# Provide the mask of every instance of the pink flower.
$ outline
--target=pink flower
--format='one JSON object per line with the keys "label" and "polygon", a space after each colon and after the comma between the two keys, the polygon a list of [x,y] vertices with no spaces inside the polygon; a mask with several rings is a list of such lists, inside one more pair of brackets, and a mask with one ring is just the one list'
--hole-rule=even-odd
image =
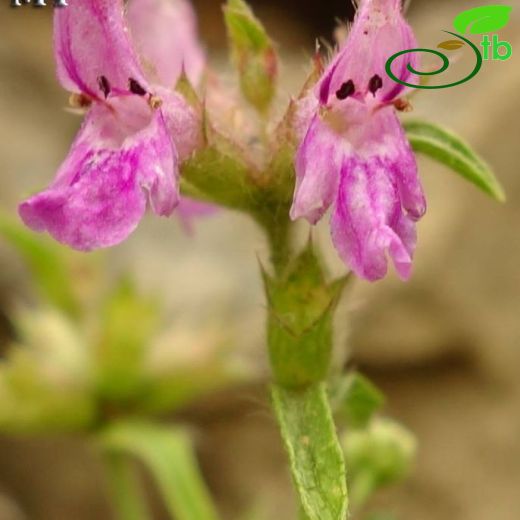
{"label": "pink flower", "polygon": [[196,17],[189,0],[130,0],[127,9],[127,19],[134,43],[139,54],[144,57],[143,64],[144,70],[151,69],[150,74],[156,82],[167,86],[174,87],[184,69],[191,83],[195,86],[199,84],[206,65],[206,57],[198,38]]}
{"label": "pink flower", "polygon": [[[329,207],[333,208],[331,224],[332,239],[343,261],[360,277],[372,281],[383,278],[387,272],[387,254],[392,258],[401,279],[409,279],[416,242],[415,221],[423,216],[426,206],[414,156],[398,119],[392,102],[404,91],[402,86],[390,80],[384,71],[387,59],[398,51],[416,47],[413,33],[400,12],[400,0],[363,0],[348,37],[318,83],[314,93],[315,108],[296,157],[297,184],[291,214],[293,220],[303,216],[313,224],[320,220]],[[406,54],[393,64],[403,80],[408,80],[410,58]]]}
{"label": "pink flower", "polygon": [[[184,40],[180,49],[176,39],[161,40],[161,35],[153,34],[160,47],[154,47],[151,37],[146,40],[139,26],[139,18],[131,15],[132,27],[143,54],[138,58],[125,23],[122,0],[75,0],[68,7],[56,10],[54,25],[54,41],[58,77],[63,87],[74,93],[77,101],[89,108],[81,129],[50,187],[21,204],[19,210],[21,217],[28,226],[39,232],[47,231],[57,240],[79,250],[88,250],[115,245],[132,233],[145,213],[148,204],[157,215],[169,216],[179,203],[178,172],[179,162],[190,155],[200,144],[201,134],[199,118],[182,97],[172,90],[185,62],[187,70],[192,53],[201,56]],[[129,10],[133,14],[146,4],[149,8],[148,17],[142,21],[148,29],[154,17],[166,17],[164,10],[151,6],[151,0],[131,0]],[[193,78],[199,75],[202,66],[199,60],[191,72]],[[169,59],[180,60],[177,68],[170,67]],[[168,31],[187,32],[185,27],[172,27]],[[181,19],[175,21],[182,26]]]}

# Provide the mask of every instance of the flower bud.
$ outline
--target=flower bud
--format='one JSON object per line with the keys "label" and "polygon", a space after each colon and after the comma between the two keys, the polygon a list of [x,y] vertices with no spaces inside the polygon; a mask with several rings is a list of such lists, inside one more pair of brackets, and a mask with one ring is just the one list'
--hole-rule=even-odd
{"label": "flower bud", "polygon": [[224,9],[224,14],[234,63],[238,70],[239,74],[242,93],[249,103],[262,113],[266,113],[269,108],[276,91],[275,85],[278,73],[278,60],[273,43],[260,22],[254,15],[249,6],[242,0],[228,0],[227,4]]}
{"label": "flower bud", "polygon": [[352,502],[358,506],[362,505],[371,494],[381,487],[394,483],[406,477],[414,460],[417,447],[416,439],[408,430],[396,422],[389,419],[374,419],[366,430],[352,430],[345,435],[342,442],[351,481],[351,494]]}

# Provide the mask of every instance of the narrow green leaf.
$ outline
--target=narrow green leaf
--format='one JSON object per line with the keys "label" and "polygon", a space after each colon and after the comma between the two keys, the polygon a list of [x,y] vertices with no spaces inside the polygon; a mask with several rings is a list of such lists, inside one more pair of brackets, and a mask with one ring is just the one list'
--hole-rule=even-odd
{"label": "narrow green leaf", "polygon": [[479,34],[495,32],[505,27],[508,23],[512,7],[505,5],[487,5],[466,10],[457,15],[453,23],[456,30],[463,34]]}
{"label": "narrow green leaf", "polygon": [[70,274],[64,252],[60,246],[44,239],[3,215],[0,213],[0,235],[13,246],[26,262],[34,278],[35,283],[41,295],[56,306],[69,314],[77,314],[79,304],[73,292],[71,285]]}
{"label": "narrow green leaf", "polygon": [[348,506],[345,465],[342,452],[338,441],[324,384],[315,384],[302,391],[290,391],[277,386],[273,386],[272,393],[274,407],[280,426],[283,439],[289,455],[292,474],[302,507],[308,520],[345,520]]}
{"label": "narrow green leaf", "polygon": [[216,520],[218,516],[210,496],[202,479],[189,437],[184,431],[147,423],[126,422],[112,425],[101,434],[101,447],[109,452],[129,454],[141,461],[151,473],[156,481],[169,513],[177,520]]}
{"label": "narrow green leaf", "polygon": [[425,154],[447,166],[489,195],[500,202],[504,202],[506,198],[503,188],[488,165],[463,139],[442,127],[422,120],[414,120],[403,123],[413,149],[417,152]]}
{"label": "narrow green leaf", "polygon": [[111,505],[118,520],[151,520],[151,515],[146,500],[143,488],[137,474],[134,461],[124,454],[111,452],[109,453],[104,453],[105,473],[107,477],[111,494]]}

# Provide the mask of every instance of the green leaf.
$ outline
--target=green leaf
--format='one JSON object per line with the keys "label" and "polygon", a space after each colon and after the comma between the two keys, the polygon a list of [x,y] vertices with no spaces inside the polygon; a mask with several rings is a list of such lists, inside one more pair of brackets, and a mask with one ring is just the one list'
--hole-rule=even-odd
{"label": "green leaf", "polygon": [[495,32],[505,27],[508,23],[512,7],[504,5],[490,5],[473,8],[462,12],[454,19],[453,24],[456,30],[463,34],[479,34]]}
{"label": "green leaf", "polygon": [[27,263],[32,274],[37,288],[41,295],[54,305],[71,315],[76,315],[79,311],[79,303],[72,289],[69,266],[66,261],[64,248],[41,237],[0,213],[0,235],[14,247]]}
{"label": "green leaf", "polygon": [[498,201],[504,202],[506,197],[503,188],[488,165],[463,139],[440,126],[421,120],[411,120],[404,123],[408,138],[415,151],[427,155],[445,165],[478,187],[483,191]]}
{"label": "green leaf", "polygon": [[393,514],[384,512],[375,512],[368,515],[365,520],[397,520],[395,516]]}
{"label": "green leaf", "polygon": [[100,435],[101,447],[108,452],[123,453],[132,456],[141,461],[154,477],[170,515],[177,520],[216,520],[218,516],[210,496],[202,479],[189,437],[181,430],[147,423],[133,422],[122,422],[111,426]]}
{"label": "green leaf", "polygon": [[143,488],[136,470],[136,466],[133,460],[121,453],[105,452],[103,456],[105,471],[111,493],[111,503],[113,511],[117,520],[151,520],[151,516]]}
{"label": "green leaf", "polygon": [[278,59],[272,42],[261,23],[254,15],[249,6],[242,0],[229,0],[223,10],[231,47],[233,60],[238,70],[242,92],[244,96],[259,112],[264,113],[269,109],[276,91],[275,85],[278,73]]}
{"label": "green leaf", "polygon": [[337,402],[338,412],[344,415],[348,423],[348,427],[359,428],[363,428],[367,426],[375,413],[381,408],[384,403],[384,397],[380,390],[368,379],[359,373],[354,372],[343,378],[338,385],[332,400]]}
{"label": "green leaf", "polygon": [[156,302],[141,297],[138,293],[130,280],[124,279],[116,287],[105,303],[99,341],[96,352],[96,384],[98,392],[105,398],[121,401],[141,395],[143,376],[143,366],[147,348],[157,328],[159,319],[159,311]]}
{"label": "green leaf", "polygon": [[440,48],[447,50],[456,50],[464,46],[465,44],[463,41],[459,40],[447,40],[438,44],[437,47]]}
{"label": "green leaf", "polygon": [[308,520],[345,520],[347,512],[348,504],[345,466],[342,452],[337,438],[324,384],[315,384],[302,391],[290,391],[275,385],[272,390],[274,408],[279,422],[284,443],[289,455],[292,475],[302,506]]}
{"label": "green leaf", "polygon": [[94,399],[90,392],[88,354],[79,331],[68,317],[54,309],[45,308],[45,310],[34,310],[20,309],[15,315],[14,321],[20,343],[9,346],[6,357],[0,364],[0,431],[22,434],[52,434],[85,431],[97,420],[97,412]]}
{"label": "green leaf", "polygon": [[[249,381],[251,377],[250,371],[235,360],[233,354],[235,346],[226,333],[202,327],[195,333],[186,334],[176,326],[172,332],[157,338],[147,350],[147,358],[144,364],[146,388],[135,397],[133,403],[134,409],[144,414],[152,414],[169,413],[217,391]],[[194,354],[185,354],[195,349]]]}

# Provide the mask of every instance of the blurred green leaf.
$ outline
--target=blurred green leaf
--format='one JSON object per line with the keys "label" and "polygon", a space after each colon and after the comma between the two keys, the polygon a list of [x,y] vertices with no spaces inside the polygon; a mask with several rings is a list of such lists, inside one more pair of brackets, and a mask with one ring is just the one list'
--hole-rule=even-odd
{"label": "blurred green leaf", "polygon": [[208,394],[251,379],[252,375],[247,367],[240,363],[233,354],[235,350],[231,347],[232,341],[227,327],[221,325],[201,324],[195,329],[176,323],[169,329],[161,332],[148,347],[143,367],[144,389],[136,395],[133,402],[135,409],[142,413],[151,414],[170,412],[184,406]]}
{"label": "blurred green leaf", "polygon": [[142,484],[136,470],[136,461],[124,453],[104,450],[103,457],[105,472],[107,477],[111,493],[111,503],[113,511],[117,520],[152,520],[149,508],[146,499]]}
{"label": "blurred green leaf", "polygon": [[26,262],[34,278],[35,283],[42,296],[54,305],[71,315],[77,315],[79,311],[79,303],[72,288],[71,273],[65,257],[65,251],[63,247],[42,237],[28,230],[18,223],[13,221],[0,213],[0,235],[13,246]]}
{"label": "blurred green leaf", "polygon": [[102,320],[100,337],[96,352],[95,369],[98,392],[105,398],[112,400],[123,401],[131,399],[139,395],[144,390],[143,385],[144,360],[152,339],[157,330],[159,319],[159,308],[156,302],[143,297],[138,293],[131,280],[125,278],[116,287],[112,294],[108,297],[102,312]]}
{"label": "blurred green leaf", "polygon": [[31,434],[44,433],[59,433],[84,430],[92,424],[96,418],[96,409],[93,396],[89,392],[89,367],[85,348],[77,331],[67,319],[56,311],[47,310],[42,312],[28,311],[18,312],[14,320],[22,344],[9,347],[7,358],[0,365],[0,430],[15,433]]}
{"label": "blurred green leaf", "polygon": [[447,166],[495,199],[501,202],[505,202],[505,194],[501,185],[490,168],[470,146],[460,137],[439,126],[429,122],[418,120],[411,120],[404,123],[408,138],[413,148],[417,152],[425,154]]}
{"label": "blurred green leaf", "polygon": [[274,385],[272,392],[274,407],[281,429],[282,436],[289,455],[292,475],[303,509],[309,520],[345,520],[348,505],[345,466],[342,452],[337,438],[324,384],[309,385],[305,390],[293,391]]}
{"label": "blurred green leaf", "polygon": [[148,382],[145,393],[137,397],[136,406],[145,412],[154,414],[173,411],[199,398],[227,387],[239,381],[242,376],[223,366],[213,359],[203,365],[188,367],[188,366],[157,374],[148,373]]}
{"label": "blurred green leaf", "polygon": [[185,432],[177,428],[170,428],[148,423],[128,422],[122,422],[108,427],[100,436],[101,447],[108,452],[123,453],[134,457],[142,462],[155,479],[168,510],[172,517],[178,520],[216,520],[218,516],[210,496],[202,479],[190,439]]}
{"label": "blurred green leaf", "polygon": [[508,23],[512,7],[505,5],[489,5],[478,7],[463,11],[456,16],[453,23],[456,30],[463,34],[479,34],[495,32],[506,26]]}
{"label": "blurred green leaf", "polygon": [[366,516],[365,520],[397,520],[396,516],[390,513],[382,512],[375,512]]}
{"label": "blurred green leaf", "polygon": [[223,10],[231,47],[233,60],[238,69],[242,91],[246,99],[259,111],[263,113],[268,110],[276,92],[276,82],[278,74],[278,59],[272,42],[261,23],[254,15],[250,7],[242,0],[229,0]]}
{"label": "blurred green leaf", "polygon": [[340,413],[344,415],[349,427],[358,428],[362,428],[366,427],[374,415],[384,405],[384,396],[380,390],[367,378],[357,372],[353,372],[342,378],[338,384],[331,399],[335,404],[334,408]]}

